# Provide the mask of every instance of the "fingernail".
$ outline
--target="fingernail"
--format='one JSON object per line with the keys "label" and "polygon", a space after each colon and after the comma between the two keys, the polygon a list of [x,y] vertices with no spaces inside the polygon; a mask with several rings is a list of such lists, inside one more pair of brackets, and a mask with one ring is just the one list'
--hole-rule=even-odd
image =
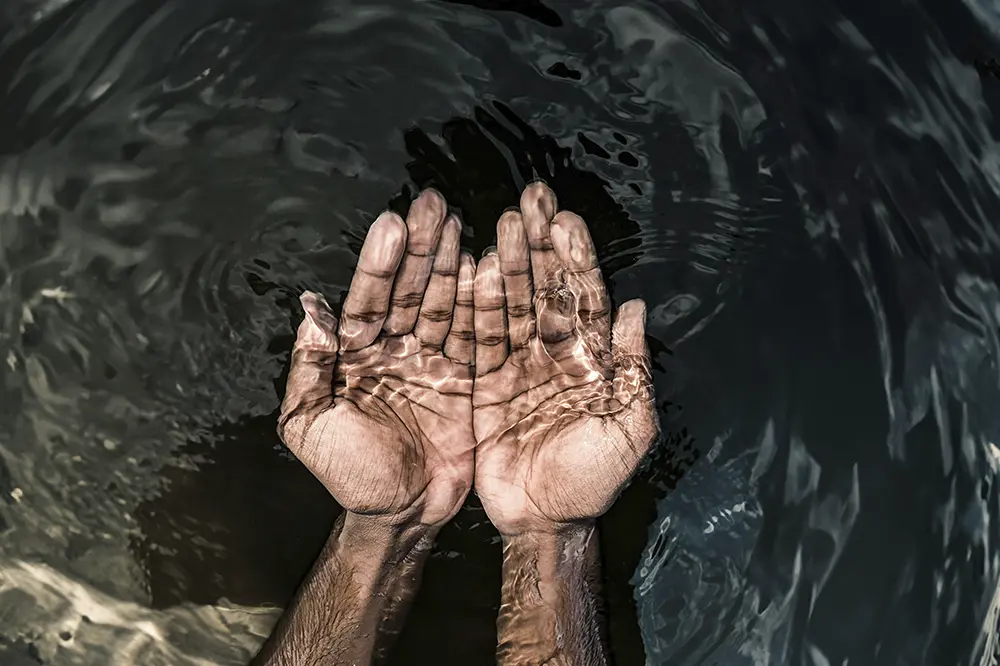
{"label": "fingernail", "polygon": [[487,255],[492,253],[495,254],[497,253],[497,246],[495,245],[491,245],[484,249],[481,258],[485,258]]}
{"label": "fingernail", "polygon": [[503,210],[503,214],[510,212],[516,213],[520,213],[520,208],[517,206],[508,206]]}

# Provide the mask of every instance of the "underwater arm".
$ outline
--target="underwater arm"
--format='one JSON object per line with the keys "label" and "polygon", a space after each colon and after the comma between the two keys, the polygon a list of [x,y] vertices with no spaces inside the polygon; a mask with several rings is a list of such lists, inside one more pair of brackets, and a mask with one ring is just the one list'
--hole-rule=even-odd
{"label": "underwater arm", "polygon": [[592,520],[579,524],[565,525],[551,531],[527,533],[504,538],[503,578],[500,613],[498,619],[498,663],[502,666],[602,666],[607,664],[605,636],[600,593],[600,569],[596,527]]}
{"label": "underwater arm", "polygon": [[420,525],[392,525],[381,523],[376,519],[345,512],[338,518],[331,536],[269,639],[250,666],[332,666],[381,663],[401,628],[402,622],[417,590],[423,565],[432,546],[436,530]]}

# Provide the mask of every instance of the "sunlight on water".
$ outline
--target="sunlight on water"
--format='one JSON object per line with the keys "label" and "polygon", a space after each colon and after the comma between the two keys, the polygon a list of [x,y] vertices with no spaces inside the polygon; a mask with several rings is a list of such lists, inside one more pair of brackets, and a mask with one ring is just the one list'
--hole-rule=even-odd
{"label": "sunlight on water", "polygon": [[37,636],[32,643],[35,653],[44,663],[77,664],[95,664],[95,655],[101,654],[109,666],[142,664],[172,666],[203,666],[218,664],[245,664],[276,621],[279,611],[226,605],[176,607],[164,612],[152,611],[138,604],[120,601],[43,565],[8,560],[0,569],[0,603],[5,608],[18,608],[18,612],[4,614],[4,632],[9,635]]}

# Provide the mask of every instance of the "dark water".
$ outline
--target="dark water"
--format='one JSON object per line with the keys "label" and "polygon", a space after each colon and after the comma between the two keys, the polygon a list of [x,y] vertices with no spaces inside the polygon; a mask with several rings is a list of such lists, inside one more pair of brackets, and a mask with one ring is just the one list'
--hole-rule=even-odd
{"label": "dark water", "polygon": [[[343,298],[366,227],[387,204],[402,211],[419,188],[436,186],[465,217],[467,249],[477,253],[493,242],[495,219],[531,177],[542,176],[590,224],[614,299],[646,298],[665,435],[652,460],[601,524],[612,643],[617,665],[726,666],[993,666],[998,607],[1000,422],[1000,127],[1000,7],[986,0],[884,1],[460,2],[289,0],[5,0],[0,13],[0,664],[246,664],[308,568],[339,509],[276,440],[274,422],[303,288]],[[501,559],[497,535],[473,499],[441,537],[396,656],[399,664],[492,664]]]}

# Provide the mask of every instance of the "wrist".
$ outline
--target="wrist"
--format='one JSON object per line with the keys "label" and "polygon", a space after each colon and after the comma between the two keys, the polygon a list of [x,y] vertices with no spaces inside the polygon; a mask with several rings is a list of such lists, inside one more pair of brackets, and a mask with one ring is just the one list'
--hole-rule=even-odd
{"label": "wrist", "polygon": [[558,524],[535,530],[506,535],[502,535],[504,556],[502,570],[503,578],[516,577],[527,561],[531,562],[540,577],[538,591],[542,598],[553,601],[564,595],[561,589],[563,585],[584,575],[591,564],[589,557],[594,551],[590,546],[596,546],[596,521],[589,520],[580,522]]}
{"label": "wrist", "polygon": [[380,594],[388,584],[394,572],[407,565],[418,564],[430,552],[439,529],[414,522],[394,522],[380,517],[363,515],[345,511],[340,520],[339,531],[334,535],[336,556],[343,562],[349,564],[362,595]]}
{"label": "wrist", "polygon": [[584,538],[593,533],[596,528],[596,518],[571,522],[534,522],[530,527],[518,530],[500,530],[500,534],[504,544],[532,545],[538,547],[550,547],[554,545]]}
{"label": "wrist", "polygon": [[[585,560],[592,541],[596,539],[596,520],[589,520],[577,522],[547,525],[514,534],[501,534],[505,554],[511,555],[529,554],[536,559],[538,567],[553,573],[557,570],[574,569]],[[513,562],[520,558],[509,558]]]}
{"label": "wrist", "polygon": [[498,619],[498,663],[502,665],[526,663],[548,663],[558,666],[573,664],[603,664],[604,629],[599,614],[599,568],[597,549],[596,520],[563,524],[504,536],[504,555],[502,569],[501,609]]}
{"label": "wrist", "polygon": [[344,510],[343,523],[340,533],[341,537],[374,549],[389,549],[422,543],[428,540],[432,542],[440,530],[437,526],[428,525],[415,520],[403,520],[392,517],[367,515]]}

